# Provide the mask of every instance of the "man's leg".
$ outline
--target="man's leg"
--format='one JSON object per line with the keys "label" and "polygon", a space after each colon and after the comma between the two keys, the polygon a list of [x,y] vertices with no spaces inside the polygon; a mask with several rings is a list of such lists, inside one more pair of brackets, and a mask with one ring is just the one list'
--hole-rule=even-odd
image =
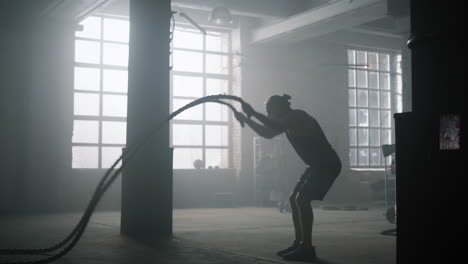
{"label": "man's leg", "polygon": [[296,203],[298,192],[294,191],[295,192],[292,192],[289,198],[291,208],[292,216],[293,223],[295,232],[295,239],[297,242],[301,242],[303,238],[302,235],[303,233],[301,227],[301,223],[300,212],[298,207]]}
{"label": "man's leg", "polygon": [[311,205],[311,198],[308,197],[307,193],[307,189],[301,189],[296,197],[295,203],[299,213],[301,236],[302,240],[300,246],[295,250],[282,256],[285,260],[302,261],[315,261],[316,259],[315,249],[312,245],[312,235],[313,213]]}
{"label": "man's leg", "polygon": [[293,223],[294,227],[295,235],[295,240],[290,247],[287,248],[277,252],[277,256],[282,256],[291,252],[295,250],[299,245],[302,239],[302,233],[301,229],[300,220],[299,210],[297,206],[296,205],[297,189],[299,188],[295,188],[293,192],[291,194],[289,198],[291,207]]}
{"label": "man's leg", "polygon": [[298,208],[300,217],[301,233],[302,240],[301,241],[303,247],[312,248],[312,229],[314,218],[313,211],[311,205],[311,201],[303,192],[299,192],[296,199],[296,203]]}

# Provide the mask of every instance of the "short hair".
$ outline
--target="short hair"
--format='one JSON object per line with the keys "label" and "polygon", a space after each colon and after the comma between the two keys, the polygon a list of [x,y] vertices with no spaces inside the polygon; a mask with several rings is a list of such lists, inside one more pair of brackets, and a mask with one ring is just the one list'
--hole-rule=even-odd
{"label": "short hair", "polygon": [[269,98],[265,103],[267,105],[285,105],[290,106],[290,102],[288,101],[292,98],[290,97],[292,96],[286,94],[280,95],[274,95]]}

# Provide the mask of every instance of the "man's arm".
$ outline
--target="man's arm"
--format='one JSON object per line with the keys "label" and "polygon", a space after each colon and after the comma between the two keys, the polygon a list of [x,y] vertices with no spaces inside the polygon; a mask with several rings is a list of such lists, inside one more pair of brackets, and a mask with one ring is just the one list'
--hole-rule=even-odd
{"label": "man's arm", "polygon": [[277,130],[283,132],[287,129],[286,124],[275,122],[263,114],[262,114],[258,112],[254,112],[252,116],[256,118],[261,122],[267,127],[272,128],[270,129]]}
{"label": "man's arm", "polygon": [[243,111],[250,117],[252,116],[256,118],[266,126],[272,129],[281,131],[280,133],[285,131],[288,128],[284,126],[286,125],[276,122],[275,122],[266,116],[258,112],[256,112],[250,104],[244,102],[242,105]]}
{"label": "man's arm", "polygon": [[262,137],[267,138],[272,138],[282,133],[283,131],[274,129],[263,125],[258,123],[247,117],[241,113],[236,114],[236,119],[241,120],[254,130],[256,133]]}

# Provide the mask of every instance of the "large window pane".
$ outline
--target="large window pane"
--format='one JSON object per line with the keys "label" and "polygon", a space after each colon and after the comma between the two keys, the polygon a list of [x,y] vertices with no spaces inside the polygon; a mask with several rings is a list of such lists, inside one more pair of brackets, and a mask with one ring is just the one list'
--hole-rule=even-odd
{"label": "large window pane", "polygon": [[182,51],[178,50],[174,50],[173,55],[173,69],[176,71],[196,72],[200,73],[203,72],[203,54],[199,52]]}
{"label": "large window pane", "polygon": [[391,97],[390,99],[390,92],[381,92],[381,99],[380,104],[381,102],[381,108],[391,109],[390,108],[391,106],[390,101]]}
{"label": "large window pane", "polygon": [[187,29],[176,28],[174,32],[173,42],[174,48],[179,48],[194,49],[199,50],[203,49],[203,35],[198,32]]}
{"label": "large window pane", "polygon": [[202,125],[177,124],[173,124],[172,135],[173,145],[199,146],[203,145],[202,131],[203,131]]}
{"label": "large window pane", "polygon": [[358,107],[368,107],[368,92],[367,90],[359,89],[358,90]]}
{"label": "large window pane", "polygon": [[356,64],[355,57],[355,51],[353,50],[348,50],[347,54],[348,56],[348,62],[349,66],[354,66]]}
{"label": "large window pane", "polygon": [[228,80],[223,79],[219,79],[207,78],[206,81],[206,95],[213,95],[222,94],[226,94],[229,92],[228,89]]}
{"label": "large window pane", "polygon": [[348,131],[350,132],[349,134],[350,140],[349,138],[350,142],[350,146],[357,146],[357,130],[356,128],[352,128]]}
{"label": "large window pane", "polygon": [[391,144],[391,130],[389,129],[382,129],[381,132],[381,144],[383,145],[387,144]]}
{"label": "large window pane", "polygon": [[211,167],[216,168],[228,168],[229,163],[228,150],[226,149],[206,149],[205,156],[206,154],[206,165],[208,169],[211,165]]}
{"label": "large window pane", "polygon": [[197,160],[202,160],[203,158],[203,153],[202,149],[198,148],[175,148],[173,152],[173,168],[176,169],[191,169],[195,168],[194,165],[194,161]]}
{"label": "large window pane", "polygon": [[391,126],[391,112],[389,111],[381,111],[381,126],[386,128],[390,128]]}
{"label": "large window pane", "polygon": [[228,72],[228,56],[222,55],[210,54],[206,54],[206,67],[205,69],[207,73],[218,74],[227,74]]}
{"label": "large window pane", "polygon": [[129,42],[129,21],[123,20],[105,18],[104,21],[104,32],[103,36],[104,40],[115,41],[125,42]]}
{"label": "large window pane", "polygon": [[367,72],[365,71],[360,70],[358,71],[357,72],[357,87],[362,88],[367,88],[368,86]]}
{"label": "large window pane", "polygon": [[116,70],[104,69],[103,72],[103,90],[105,91],[112,92],[116,92],[127,93],[128,89],[128,72],[123,70]]}
{"label": "large window pane", "polygon": [[350,148],[349,156],[350,160],[350,166],[356,166],[358,165],[357,158],[357,149],[355,148]]}
{"label": "large window pane", "polygon": [[380,77],[379,84],[379,88],[383,90],[389,90],[390,88],[390,75],[387,73],[380,73],[379,76]]}
{"label": "large window pane", "polygon": [[356,110],[357,109],[350,109],[349,112],[349,125],[351,126],[355,126],[357,125]]}
{"label": "large window pane", "polygon": [[120,66],[127,66],[128,64],[128,54],[129,50],[128,45],[124,44],[104,43],[103,52],[103,64],[109,65]]}
{"label": "large window pane", "polygon": [[369,144],[369,134],[368,129],[358,129],[358,145],[361,146],[368,146]]}
{"label": "large window pane", "polygon": [[75,143],[98,143],[99,139],[99,125],[98,121],[76,120],[74,120],[73,131],[72,142]]}
{"label": "large window pane", "polygon": [[228,121],[228,110],[227,106],[215,103],[207,103],[206,105],[205,103],[206,111],[206,120],[211,121]]}
{"label": "large window pane", "polygon": [[95,39],[100,39],[101,35],[101,18],[99,17],[88,17],[78,24],[83,25],[83,30],[81,31],[77,31],[75,34],[76,37],[90,38]]}
{"label": "large window pane", "polygon": [[98,147],[82,146],[73,146],[72,149],[72,168],[77,168],[75,169],[84,168],[98,168]]}
{"label": "large window pane", "polygon": [[99,94],[79,93],[75,92],[74,95],[74,114],[76,115],[93,116],[99,116],[99,107],[100,103],[99,100]]}
{"label": "large window pane", "polygon": [[380,107],[380,103],[379,92],[377,91],[371,91],[373,90],[369,91],[369,107],[376,108]]}
{"label": "large window pane", "polygon": [[74,89],[79,90],[99,91],[100,87],[100,70],[96,68],[75,67],[74,72]]}
{"label": "large window pane", "polygon": [[375,147],[381,146],[380,141],[380,129],[370,129],[370,146],[377,146]]}
{"label": "large window pane", "polygon": [[372,89],[378,89],[379,87],[378,82],[379,76],[377,72],[369,72],[368,75],[368,87]]}
{"label": "large window pane", "polygon": [[[181,113],[174,118],[174,119],[179,120],[203,120],[203,107],[202,105],[198,105],[196,106],[191,108]],[[194,100],[182,99],[173,99],[173,112],[174,112],[189,103],[193,101]]]}
{"label": "large window pane", "polygon": [[223,52],[227,52],[229,47],[228,38],[227,34],[224,33],[210,32],[206,35],[206,50],[211,51]]}
{"label": "large window pane", "polygon": [[379,110],[369,110],[369,126],[372,127],[380,127],[380,117]]}
{"label": "large window pane", "polygon": [[348,100],[349,98],[349,106],[354,107],[356,107],[356,89],[349,89],[348,92],[349,96]]}
{"label": "large window pane", "polygon": [[358,162],[360,166],[368,166],[369,164],[369,152],[367,148],[363,149],[364,148],[360,148],[358,151]]}
{"label": "large window pane", "polygon": [[373,148],[371,148],[370,151],[370,165],[373,166],[380,166],[381,163],[380,158],[381,155],[379,149]]}
{"label": "large window pane", "polygon": [[356,87],[356,71],[354,70],[348,70],[348,86],[351,87]]}
{"label": "large window pane", "polygon": [[228,141],[228,126],[209,125],[205,125],[205,144],[208,146],[228,146],[229,142]]}
{"label": "large window pane", "polygon": [[203,78],[201,77],[184,76],[178,75],[173,75],[173,96],[196,97],[202,97],[203,95]]}
{"label": "large window pane", "polygon": [[369,126],[368,117],[368,110],[366,109],[358,109],[358,126],[362,127],[366,127]]}
{"label": "large window pane", "polygon": [[100,43],[95,41],[76,40],[75,43],[75,60],[76,62],[85,63],[91,63],[96,64],[100,63]]}
{"label": "large window pane", "polygon": [[358,64],[360,68],[367,68],[368,63],[367,60],[367,53],[362,51],[356,51],[356,64]]}
{"label": "large window pane", "polygon": [[127,96],[125,95],[103,95],[103,115],[105,116],[120,117],[126,117],[127,115]]}
{"label": "large window pane", "polygon": [[387,54],[380,54],[379,57],[379,62],[380,70],[383,71],[389,71],[390,69],[390,64],[389,55]]}
{"label": "large window pane", "polygon": [[[104,168],[111,168],[114,163],[122,154],[122,147],[102,147],[101,152],[101,167]],[[115,168],[120,168],[122,163],[123,162],[119,161]]]}
{"label": "large window pane", "polygon": [[376,53],[368,53],[368,61],[369,69],[372,70],[378,70],[378,54]]}
{"label": "large window pane", "polygon": [[126,142],[126,124],[125,122],[121,122],[103,121],[102,124],[102,143],[117,144],[125,144]]}

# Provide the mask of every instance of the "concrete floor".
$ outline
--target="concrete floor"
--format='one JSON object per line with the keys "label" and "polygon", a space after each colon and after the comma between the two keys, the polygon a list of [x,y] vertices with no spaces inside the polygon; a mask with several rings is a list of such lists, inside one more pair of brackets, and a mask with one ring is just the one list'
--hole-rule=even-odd
{"label": "concrete floor", "polygon": [[[169,241],[161,242],[151,246],[141,244],[119,235],[120,212],[99,212],[94,215],[82,239],[70,253],[54,263],[72,264],[105,263],[224,263],[255,264],[278,263],[300,263],[285,261],[275,255],[276,251],[290,244],[293,238],[293,230],[289,213],[281,213],[275,208],[227,208],[223,209],[186,209],[174,210],[174,238]],[[315,209],[315,220],[313,241],[320,259],[318,263],[331,264],[394,264],[396,260],[396,237],[380,235],[382,230],[396,227],[387,222],[383,214],[383,209],[376,208],[365,211],[332,211]],[[79,218],[81,214],[61,214],[20,217],[4,217],[0,219],[0,248],[45,247],[63,238],[72,228]],[[10,260],[36,259],[33,257],[20,258],[0,256],[0,263]]]}

